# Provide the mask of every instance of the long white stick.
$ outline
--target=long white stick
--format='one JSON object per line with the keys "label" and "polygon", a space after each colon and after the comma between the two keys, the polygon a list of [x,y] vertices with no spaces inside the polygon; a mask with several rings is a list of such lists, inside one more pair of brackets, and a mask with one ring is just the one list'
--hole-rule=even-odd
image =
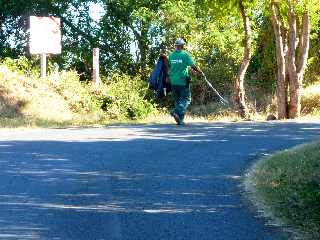
{"label": "long white stick", "polygon": [[220,100],[220,102],[226,105],[229,105],[229,102],[222,97],[219,93],[212,85],[207,79],[208,78],[204,75],[203,74],[204,79],[209,86],[211,89],[212,87],[212,90],[216,93]]}

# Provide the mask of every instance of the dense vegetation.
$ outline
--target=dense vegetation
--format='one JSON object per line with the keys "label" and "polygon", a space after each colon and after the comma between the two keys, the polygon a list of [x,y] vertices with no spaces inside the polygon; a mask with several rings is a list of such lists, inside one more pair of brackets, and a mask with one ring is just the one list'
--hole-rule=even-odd
{"label": "dense vegetation", "polygon": [[[286,0],[282,1],[267,0],[263,1],[250,0],[210,1],[200,0],[180,1],[149,0],[94,0],[90,1],[76,0],[46,0],[42,1],[18,0],[0,0],[0,60],[9,57],[15,59],[25,55],[33,66],[37,66],[38,57],[28,55],[28,31],[30,15],[55,16],[61,18],[63,30],[63,51],[61,55],[49,57],[52,64],[57,63],[61,70],[76,70],[84,83],[90,81],[92,66],[92,48],[97,47],[101,48],[101,72],[105,81],[116,76],[117,81],[124,76],[123,83],[129,85],[128,79],[135,81],[139,78],[142,82],[146,80],[160,52],[170,52],[177,37],[184,37],[188,43],[187,47],[215,87],[231,100],[235,109],[242,117],[247,118],[250,113],[257,111],[278,113],[279,118],[295,117],[306,113],[306,108],[293,109],[301,102],[301,94],[300,82],[307,86],[318,82],[320,77],[319,60],[320,56],[319,27],[319,5],[315,0],[303,1]],[[195,79],[193,85],[193,105],[208,105],[217,100],[215,96],[201,79]],[[292,71],[286,75],[281,75],[279,71],[281,60],[278,44],[287,45],[288,51],[284,65],[288,70],[298,68],[302,71]],[[133,115],[131,105],[121,117],[139,118],[151,111],[147,105],[146,112]],[[109,95],[103,101],[116,101],[112,94],[118,87],[112,87],[111,81]],[[296,34],[296,39],[302,40],[292,48],[292,34]],[[277,25],[281,29],[282,43],[277,37]],[[96,8],[98,15],[89,14]],[[146,101],[153,100],[147,93]],[[292,59],[296,59],[297,63],[293,64]],[[131,96],[130,101],[134,101],[135,97]],[[141,103],[132,103],[137,107]],[[305,39],[310,40],[310,48],[308,43]],[[306,57],[308,61],[304,61],[302,57]],[[30,75],[31,68],[26,73]],[[305,29],[303,22],[307,23]]]}
{"label": "dense vegetation", "polygon": [[138,120],[157,113],[156,104],[149,100],[147,100],[150,93],[146,82],[137,77],[136,78],[123,74],[114,74],[109,76],[106,84],[101,84],[98,89],[89,83],[80,81],[79,76],[75,71],[63,71],[51,74],[46,78],[39,78],[39,71],[33,67],[28,59],[23,57],[15,60],[8,58],[0,62],[0,105],[0,127],[35,126],[60,126],[102,124],[109,123],[115,121]]}

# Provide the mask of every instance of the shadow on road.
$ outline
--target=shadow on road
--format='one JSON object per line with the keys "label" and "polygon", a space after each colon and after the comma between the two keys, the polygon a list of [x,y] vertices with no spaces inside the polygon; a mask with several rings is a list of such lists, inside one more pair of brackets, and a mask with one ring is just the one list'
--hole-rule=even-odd
{"label": "shadow on road", "polygon": [[287,239],[285,235],[279,234],[277,229],[264,226],[261,219],[257,219],[245,209],[239,191],[239,184],[243,173],[253,160],[276,150],[284,149],[319,137],[320,124],[262,124],[195,124],[184,127],[177,127],[169,125],[150,125],[127,127],[108,127],[104,129],[67,129],[59,131],[49,131],[44,135],[32,135],[12,137],[0,142],[0,239],[233,239],[255,239],[262,234],[263,239]]}

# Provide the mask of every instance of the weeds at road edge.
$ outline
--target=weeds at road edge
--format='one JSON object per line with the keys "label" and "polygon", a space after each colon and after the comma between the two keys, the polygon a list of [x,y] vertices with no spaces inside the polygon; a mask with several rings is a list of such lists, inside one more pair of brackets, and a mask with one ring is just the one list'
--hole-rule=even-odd
{"label": "weeds at road edge", "polygon": [[298,146],[290,150],[283,151],[262,159],[255,163],[246,175],[244,185],[250,199],[258,209],[258,213],[270,220],[273,224],[283,226],[295,235],[297,239],[320,239],[320,142],[315,142],[310,144]]}

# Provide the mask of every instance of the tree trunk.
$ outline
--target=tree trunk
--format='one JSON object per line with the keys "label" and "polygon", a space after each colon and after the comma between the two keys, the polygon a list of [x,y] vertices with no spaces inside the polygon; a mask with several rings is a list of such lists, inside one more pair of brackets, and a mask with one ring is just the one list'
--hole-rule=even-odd
{"label": "tree trunk", "polygon": [[289,20],[289,24],[288,47],[288,52],[286,58],[287,67],[289,76],[290,97],[289,110],[289,118],[294,118],[298,116],[298,111],[297,113],[298,107],[299,98],[298,93],[299,89],[297,69],[296,68],[296,50],[297,46],[296,42],[297,36],[297,28],[296,17],[291,4],[290,0],[288,2],[289,7],[288,12]]}
{"label": "tree trunk", "polygon": [[295,60],[296,48],[297,47],[295,43],[296,37],[296,28],[295,15],[290,4],[289,5],[289,16],[290,33],[292,30],[292,34],[289,39],[291,47],[290,72],[289,70],[290,82],[290,93],[289,114],[289,118],[296,118],[300,117],[301,107],[301,99],[303,84],[303,79],[306,65],[307,65],[308,54],[310,42],[310,25],[309,12],[306,10],[303,15],[302,32],[300,38],[300,42],[298,51],[299,53],[297,61]]}
{"label": "tree trunk", "polygon": [[149,49],[148,44],[148,28],[147,24],[143,23],[141,23],[142,27],[141,25],[140,34],[130,23],[129,27],[132,31],[134,35],[134,36],[138,43],[139,53],[139,58],[138,60],[140,68],[140,73],[141,71],[142,76],[146,75],[147,59],[147,54]]}
{"label": "tree trunk", "polygon": [[144,25],[146,24],[142,24],[141,35],[139,46],[140,46],[140,65],[142,73],[144,74],[146,70],[147,66],[147,61],[148,47],[148,28]]}
{"label": "tree trunk", "polygon": [[244,44],[244,48],[243,59],[239,70],[238,71],[236,79],[235,88],[235,94],[234,101],[235,107],[242,119],[243,118],[248,118],[249,116],[249,112],[245,101],[245,97],[244,80],[246,72],[250,62],[251,56],[251,40],[252,36],[251,31],[250,20],[248,16],[246,15],[244,6],[243,5],[241,1],[240,4],[240,11],[242,16],[244,27],[245,33]]}
{"label": "tree trunk", "polygon": [[277,103],[278,119],[284,119],[288,117],[287,108],[288,97],[287,94],[287,89],[288,83],[287,85],[286,68],[286,49],[285,34],[282,33],[281,28],[282,25],[278,16],[277,10],[274,2],[271,2],[270,9],[271,9],[272,21],[273,26],[276,40],[276,46],[277,68]]}

